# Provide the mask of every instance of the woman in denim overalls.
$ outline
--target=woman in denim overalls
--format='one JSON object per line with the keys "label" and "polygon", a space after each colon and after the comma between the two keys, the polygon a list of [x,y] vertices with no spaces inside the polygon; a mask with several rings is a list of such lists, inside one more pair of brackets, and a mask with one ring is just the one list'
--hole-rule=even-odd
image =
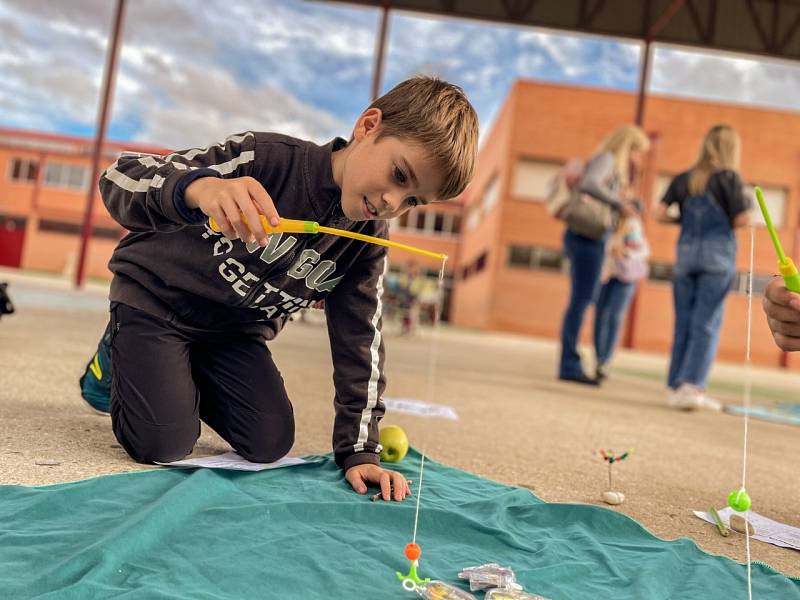
{"label": "woman in denim overalls", "polygon": [[[563,318],[561,334],[561,354],[559,364],[559,379],[583,384],[598,385],[600,380],[585,374],[577,348],[580,330],[586,310],[597,297],[608,232],[599,239],[590,239],[567,228],[564,235],[564,252],[570,262],[570,299]],[[626,214],[634,212],[629,205],[635,172],[650,145],[649,138],[641,129],[633,125],[625,125],[614,130],[606,139],[594,155],[586,164],[578,186],[580,191],[608,204],[616,211]]]}
{"label": "woman in denim overalls", "polygon": [[697,408],[721,409],[720,404],[704,394],[707,377],[717,351],[725,297],[735,277],[736,241],[733,228],[749,223],[749,202],[744,198],[741,181],[736,171],[739,162],[740,144],[736,131],[728,125],[719,125],[712,128],[705,136],[697,163],[691,170],[675,177],[660,204],[656,217],[663,222],[676,222],[667,215],[668,206],[677,202],[680,209],[680,234],[673,280],[675,315],[674,336],[667,384],[672,391],[669,401],[673,407],[689,410]]}

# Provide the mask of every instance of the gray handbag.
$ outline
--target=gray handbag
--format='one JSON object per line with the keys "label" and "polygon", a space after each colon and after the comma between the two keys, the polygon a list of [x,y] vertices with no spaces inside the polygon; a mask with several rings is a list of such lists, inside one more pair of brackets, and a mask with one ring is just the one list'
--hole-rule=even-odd
{"label": "gray handbag", "polygon": [[569,229],[574,233],[595,240],[600,240],[615,227],[617,219],[617,211],[607,204],[589,195],[575,190],[573,196],[564,208],[561,214]]}

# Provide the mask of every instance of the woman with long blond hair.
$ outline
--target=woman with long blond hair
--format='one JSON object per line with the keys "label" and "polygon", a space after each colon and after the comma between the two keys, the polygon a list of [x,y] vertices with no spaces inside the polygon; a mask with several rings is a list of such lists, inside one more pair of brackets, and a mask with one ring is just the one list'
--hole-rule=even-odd
{"label": "woman with long blond hair", "polygon": [[[564,237],[565,254],[570,260],[571,294],[562,324],[561,339],[561,353],[558,379],[597,386],[599,379],[585,375],[577,349],[578,337],[586,310],[597,294],[609,230],[596,239],[582,234],[572,228],[568,222]],[[586,194],[610,206],[617,215],[632,214],[633,189],[644,155],[649,149],[649,138],[641,129],[633,125],[625,125],[612,131],[585,166],[577,186],[580,193]]]}
{"label": "woman with long blond hair", "polygon": [[[703,140],[697,160],[692,168],[673,179],[656,212],[656,218],[663,222],[679,222],[681,226],[673,282],[675,317],[674,335],[668,379],[670,406],[685,410],[701,408],[720,410],[721,404],[705,394],[706,381],[717,351],[725,297],[734,279],[736,247],[734,229],[749,223],[750,200],[744,195],[742,182],[738,173],[741,146],[738,134],[732,126],[722,124],[711,127]],[[677,220],[669,217],[668,208],[677,204],[680,216]]]}

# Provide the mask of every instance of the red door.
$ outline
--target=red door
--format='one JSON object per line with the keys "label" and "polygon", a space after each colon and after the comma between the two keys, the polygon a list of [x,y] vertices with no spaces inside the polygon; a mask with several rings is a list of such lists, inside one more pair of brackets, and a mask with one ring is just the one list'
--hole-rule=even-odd
{"label": "red door", "polygon": [[24,242],[26,222],[24,218],[18,218],[0,215],[0,265],[18,268],[20,267]]}

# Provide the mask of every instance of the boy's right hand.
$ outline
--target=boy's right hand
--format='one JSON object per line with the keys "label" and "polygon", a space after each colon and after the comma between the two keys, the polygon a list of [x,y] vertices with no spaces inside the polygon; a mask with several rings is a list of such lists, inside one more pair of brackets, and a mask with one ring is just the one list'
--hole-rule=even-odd
{"label": "boy's right hand", "polygon": [[191,209],[199,209],[206,215],[213,218],[218,224],[223,235],[230,239],[240,239],[246,242],[257,242],[262,246],[266,246],[269,237],[261,222],[260,214],[264,214],[271,225],[276,226],[280,223],[279,215],[269,194],[257,180],[251,177],[243,177],[228,179],[213,177],[202,177],[192,182],[185,190],[184,199],[187,207]]}
{"label": "boy's right hand", "polygon": [[779,348],[786,351],[795,351],[800,350],[800,295],[787,290],[785,283],[781,277],[777,276],[767,286],[763,300],[763,308],[774,339]]}

